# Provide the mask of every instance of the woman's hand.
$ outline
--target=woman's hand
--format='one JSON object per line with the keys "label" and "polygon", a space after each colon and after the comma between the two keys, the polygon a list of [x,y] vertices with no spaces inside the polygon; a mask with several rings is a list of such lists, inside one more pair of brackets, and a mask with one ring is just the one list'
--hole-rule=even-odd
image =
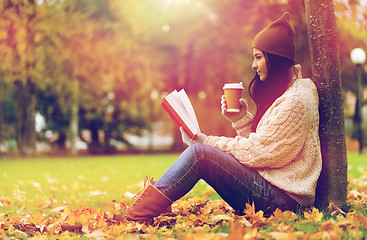
{"label": "woman's hand", "polygon": [[248,107],[248,106],[245,100],[242,97],[239,101],[241,106],[240,111],[240,112],[235,113],[231,112],[227,112],[227,107],[225,97],[223,94],[221,100],[221,105],[222,115],[230,121],[233,122],[235,122],[247,115]]}
{"label": "woman's hand", "polygon": [[203,143],[207,136],[204,134],[200,132],[198,132],[197,137],[194,139],[191,138],[186,132],[183,128],[184,127],[180,127],[180,130],[182,135],[182,139],[183,143],[184,143],[188,146],[190,146],[195,143]]}

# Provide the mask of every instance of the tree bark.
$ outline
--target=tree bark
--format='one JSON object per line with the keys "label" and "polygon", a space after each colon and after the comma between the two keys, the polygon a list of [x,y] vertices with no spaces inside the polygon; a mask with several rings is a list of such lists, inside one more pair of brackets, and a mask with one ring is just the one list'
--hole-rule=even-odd
{"label": "tree bark", "polygon": [[77,150],[76,145],[79,129],[78,127],[79,123],[79,101],[78,97],[79,91],[79,84],[78,80],[74,79],[72,82],[72,96],[71,111],[71,115],[69,129],[70,152],[71,155],[75,155],[77,154]]}
{"label": "tree bark", "polygon": [[18,148],[19,154],[27,156],[31,156],[36,154],[35,141],[36,141],[35,122],[36,96],[36,87],[34,83],[29,80],[25,83],[21,81],[15,81],[15,90],[16,112],[16,116],[17,120],[16,125],[16,137]]}
{"label": "tree bark", "polygon": [[323,165],[321,174],[318,182],[316,194],[316,205],[321,208],[325,207],[331,202],[338,207],[347,208],[347,159],[345,137],[344,120],[343,97],[341,83],[339,51],[337,36],[336,21],[334,8],[332,0],[326,0],[322,1],[316,0],[305,0],[306,19],[310,48],[312,67],[312,77],[318,88],[320,103],[319,107],[320,119],[320,137]]}
{"label": "tree bark", "polygon": [[[19,57],[25,55],[21,57],[25,60],[24,69],[24,75],[22,79],[15,79],[14,82],[15,87],[16,115],[17,119],[16,128],[16,137],[18,146],[18,150],[21,155],[32,156],[37,153],[35,145],[36,139],[35,124],[36,102],[36,85],[34,76],[36,61],[36,49],[35,36],[33,22],[36,15],[36,7],[35,0],[29,0],[26,13],[23,17],[19,12],[18,17],[20,18],[25,17],[26,25],[26,47],[24,52],[18,52]],[[13,4],[9,2],[9,7]]]}

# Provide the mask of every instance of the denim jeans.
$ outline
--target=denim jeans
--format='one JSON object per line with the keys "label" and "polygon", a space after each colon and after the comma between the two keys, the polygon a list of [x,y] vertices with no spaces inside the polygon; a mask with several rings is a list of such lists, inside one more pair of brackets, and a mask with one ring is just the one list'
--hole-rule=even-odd
{"label": "denim jeans", "polygon": [[222,151],[210,146],[203,144],[193,144],[185,150],[173,164],[162,176],[155,184],[156,188],[173,201],[178,200],[190,191],[201,178],[207,183],[235,210],[237,214],[242,214],[246,203],[255,204],[256,211],[262,210],[266,214],[270,214],[276,209],[296,211],[299,206],[297,202],[294,200],[282,190],[271,184],[259,175],[257,171],[242,164],[232,156]]}

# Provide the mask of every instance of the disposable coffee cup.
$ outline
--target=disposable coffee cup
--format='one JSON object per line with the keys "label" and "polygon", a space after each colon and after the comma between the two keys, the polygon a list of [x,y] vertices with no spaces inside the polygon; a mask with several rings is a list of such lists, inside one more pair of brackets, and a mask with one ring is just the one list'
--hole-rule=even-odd
{"label": "disposable coffee cup", "polygon": [[225,84],[223,88],[226,102],[227,106],[227,112],[240,112],[240,106],[241,108],[240,101],[239,101],[242,95],[243,87],[242,82],[238,83],[229,83]]}

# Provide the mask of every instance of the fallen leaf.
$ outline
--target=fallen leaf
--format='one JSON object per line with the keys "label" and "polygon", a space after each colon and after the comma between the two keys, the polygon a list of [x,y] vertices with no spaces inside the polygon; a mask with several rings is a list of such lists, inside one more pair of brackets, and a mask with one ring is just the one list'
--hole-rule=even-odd
{"label": "fallen leaf", "polygon": [[304,212],[304,216],[308,221],[313,222],[311,221],[320,222],[322,220],[323,214],[322,212],[318,212],[320,211],[316,208],[314,207],[313,206],[312,211],[306,211]]}
{"label": "fallen leaf", "polygon": [[328,208],[330,211],[332,216],[338,215],[339,214],[343,214],[345,217],[346,213],[338,207],[336,206],[331,202],[330,201]]}
{"label": "fallen leaf", "polygon": [[24,232],[19,230],[15,230],[13,233],[15,237],[20,238],[24,238],[28,236],[27,233]]}
{"label": "fallen leaf", "polygon": [[47,218],[47,216],[40,210],[35,214],[31,214],[28,220],[29,222],[30,223],[36,225],[36,226],[39,225],[43,224],[44,222]]}
{"label": "fallen leaf", "polygon": [[294,240],[292,239],[296,240],[299,238],[292,233],[282,232],[271,232],[267,234],[273,239],[278,240]]}
{"label": "fallen leaf", "polygon": [[253,226],[257,227],[262,225],[264,223],[269,221],[264,217],[264,212],[261,210],[257,212],[256,212],[254,203],[251,205],[247,203],[245,204],[246,208],[244,209],[244,213],[246,218]]}
{"label": "fallen leaf", "polygon": [[362,215],[363,214],[359,214],[354,216],[355,221],[360,223],[365,227],[363,228],[367,228],[367,218]]}
{"label": "fallen leaf", "polygon": [[66,206],[61,206],[54,208],[50,211],[53,212],[60,212],[65,210],[66,208]]}
{"label": "fallen leaf", "polygon": [[98,239],[104,239],[109,237],[110,236],[104,233],[104,232],[100,230],[97,230],[89,234],[85,234],[85,237],[89,238]]}
{"label": "fallen leaf", "polygon": [[244,236],[244,229],[242,225],[239,221],[236,221],[231,225],[230,230],[228,235],[228,239],[235,240],[242,240]]}
{"label": "fallen leaf", "polygon": [[229,221],[233,222],[234,220],[233,218],[227,215],[223,214],[219,215],[216,215],[211,217],[211,223],[214,224],[218,224],[218,222],[223,221]]}
{"label": "fallen leaf", "polygon": [[289,225],[283,222],[280,223],[275,225],[273,228],[274,231],[277,232],[293,233],[295,229],[295,227],[293,225],[289,224]]}
{"label": "fallen leaf", "polygon": [[[258,232],[258,228],[246,228],[245,230],[245,234],[243,238],[245,240],[250,240],[257,239]],[[262,239],[261,237],[260,239]]]}
{"label": "fallen leaf", "polygon": [[9,199],[3,198],[1,199],[0,200],[0,207],[4,206],[8,206],[11,205],[11,201]]}

